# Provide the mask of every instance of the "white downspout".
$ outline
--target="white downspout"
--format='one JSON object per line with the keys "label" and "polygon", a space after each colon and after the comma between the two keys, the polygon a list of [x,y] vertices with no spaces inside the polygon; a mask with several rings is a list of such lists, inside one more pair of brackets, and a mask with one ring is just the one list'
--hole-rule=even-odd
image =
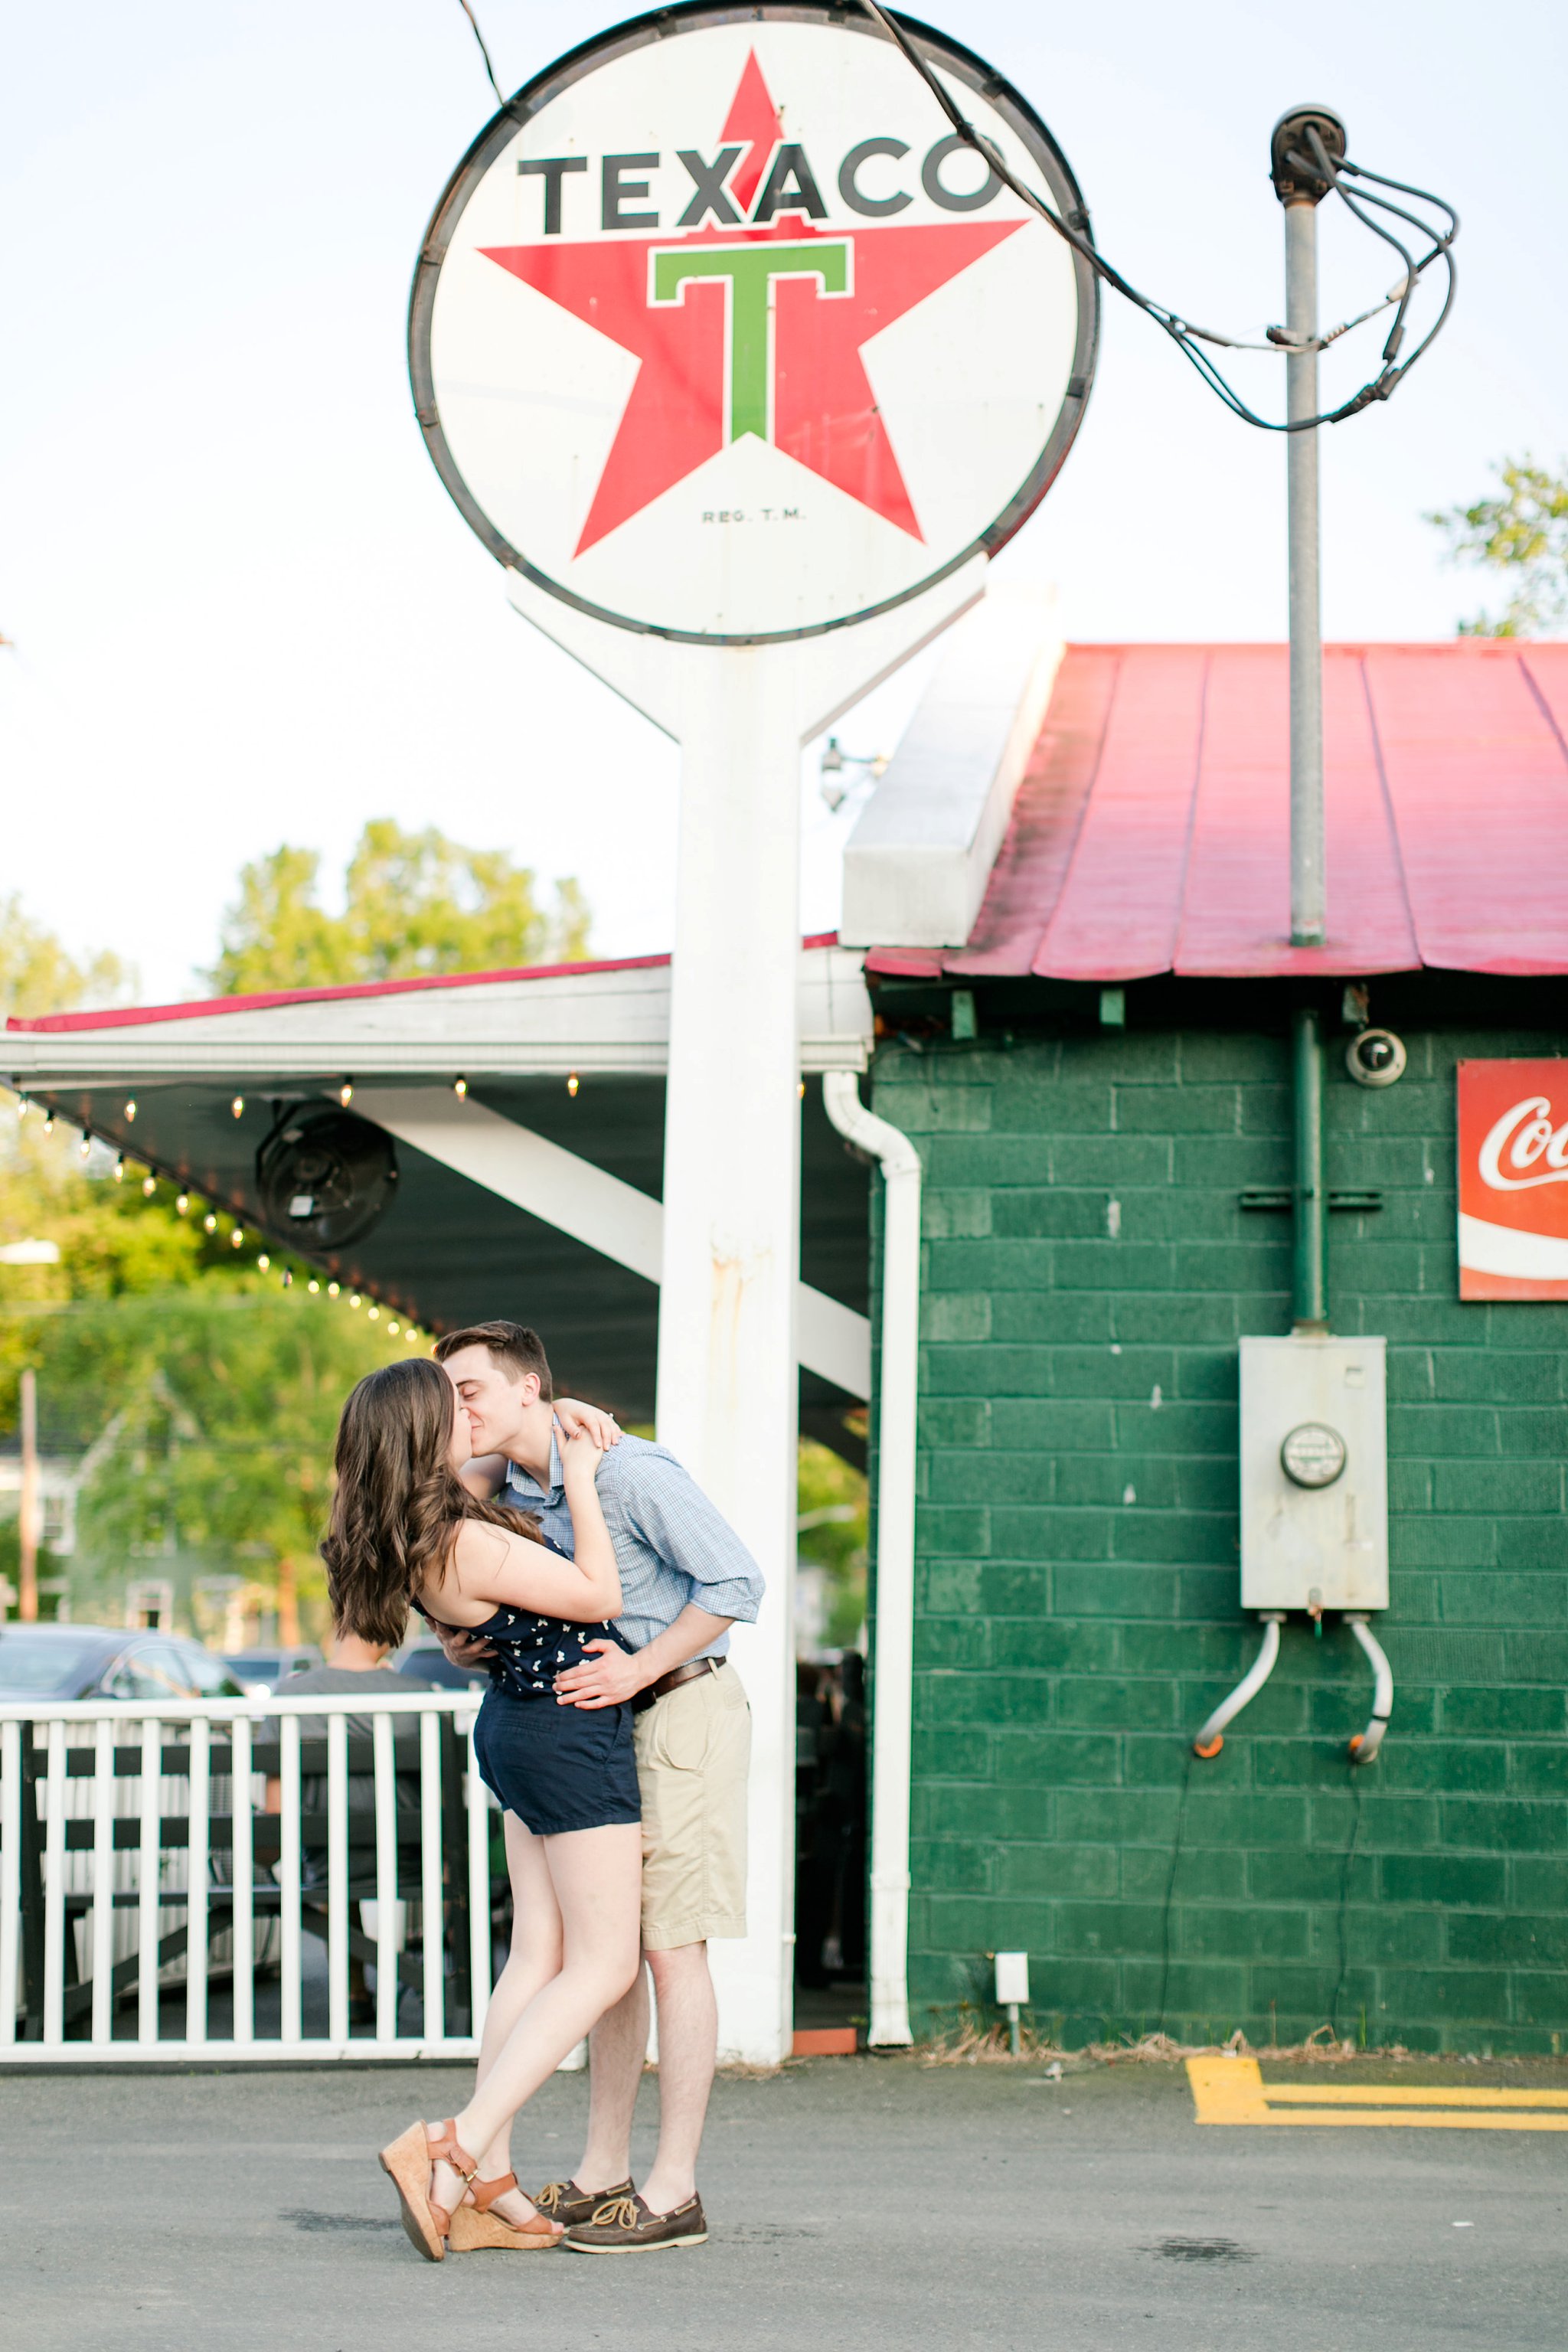
{"label": "white downspout", "polygon": [[870,2047],[910,2045],[908,1983],[916,1439],[919,1327],[921,1161],[908,1137],[861,1104],[856,1074],[832,1071],[823,1080],[824,1108],[845,1139],[879,1161],[884,1178],[878,1441],[878,1534],[871,1773],[870,1878]]}

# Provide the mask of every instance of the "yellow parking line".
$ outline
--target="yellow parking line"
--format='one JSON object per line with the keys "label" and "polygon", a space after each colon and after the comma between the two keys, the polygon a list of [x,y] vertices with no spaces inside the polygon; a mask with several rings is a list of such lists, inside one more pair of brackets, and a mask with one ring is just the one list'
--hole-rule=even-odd
{"label": "yellow parking line", "polygon": [[1198,2125],[1252,2126],[1302,2126],[1568,2131],[1568,2091],[1466,2087],[1449,2090],[1402,2085],[1264,2084],[1257,2060],[1239,2057],[1186,2061]]}

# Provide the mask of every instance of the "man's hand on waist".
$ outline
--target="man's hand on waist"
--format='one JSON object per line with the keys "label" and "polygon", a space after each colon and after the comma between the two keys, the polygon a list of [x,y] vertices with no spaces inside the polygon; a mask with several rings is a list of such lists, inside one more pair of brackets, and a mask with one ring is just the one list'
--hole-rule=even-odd
{"label": "man's hand on waist", "polygon": [[431,1619],[430,1623],[447,1659],[460,1669],[482,1669],[496,1654],[492,1643],[467,1630],[447,1626]]}
{"label": "man's hand on waist", "polygon": [[601,1636],[584,1644],[585,1652],[597,1653],[556,1678],[554,1687],[561,1703],[589,1708],[618,1705],[711,1646],[729,1630],[731,1620],[710,1613],[689,1602],[671,1626],[639,1651],[628,1653]]}

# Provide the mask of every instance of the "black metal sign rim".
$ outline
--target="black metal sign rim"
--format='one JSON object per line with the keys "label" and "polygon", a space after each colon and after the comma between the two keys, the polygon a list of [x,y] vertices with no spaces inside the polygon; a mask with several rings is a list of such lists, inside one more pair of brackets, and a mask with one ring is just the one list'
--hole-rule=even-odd
{"label": "black metal sign rim", "polygon": [[[425,234],[411,288],[408,326],[409,366],[416,419],[437,473],[470,529],[499,562],[574,610],[630,633],[715,647],[797,642],[871,620],[926,593],[982,553],[994,557],[1028,520],[1057,478],[1080,425],[1092,385],[1099,342],[1100,293],[1098,278],[1080,256],[1073,255],[1079,326],[1068,390],[1050,434],[1030,473],[992,523],[958,553],[905,590],[854,613],[790,630],[727,634],[679,629],[629,617],[585,599],[535,565],[500,533],[472,496],[455,462],[439,418],[429,357],[437,278],[466,205],[495,158],[527,121],[589,70],[658,40],[715,26],[772,20],[824,25],[883,40],[873,20],[841,0],[758,0],[752,5],[714,5],[710,0],[680,0],[581,44],[521,89],[484,127],[449,180]],[[1037,166],[1058,209],[1090,237],[1086,210],[1070,168],[1047,127],[1018,92],[973,53],[916,19],[900,16],[900,21],[953,78],[985,99],[1009,126]]]}

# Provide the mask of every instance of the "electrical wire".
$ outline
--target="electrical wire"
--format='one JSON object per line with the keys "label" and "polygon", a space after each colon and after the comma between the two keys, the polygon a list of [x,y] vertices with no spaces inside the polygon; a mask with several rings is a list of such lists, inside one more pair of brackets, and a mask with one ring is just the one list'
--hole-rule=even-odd
{"label": "electrical wire", "polygon": [[[1286,329],[1269,329],[1266,344],[1251,343],[1191,324],[1168,307],[1142,293],[1100,254],[1090,240],[1087,215],[1078,215],[1083,229],[1065,220],[1010,171],[995,145],[974,129],[902,24],[876,0],[861,0],[861,5],[925,82],[957,136],[978,154],[1003,184],[1041,217],[1106,284],[1159,324],[1220,400],[1238,418],[1262,430],[1292,434],[1342,421],[1375,402],[1386,400],[1441,330],[1452,307],[1457,279],[1451,248],[1460,226],[1457,211],[1441,197],[1375,173],[1344,157],[1336,163],[1329,157],[1313,125],[1306,132],[1314,152],[1310,160],[1291,153],[1286,160],[1321,177],[1360,222],[1396,247],[1405,263],[1405,277],[1383,303],[1322,335],[1300,341]],[[1384,344],[1382,371],[1338,407],[1304,418],[1280,422],[1259,415],[1243,399],[1200,345],[1206,343],[1227,349],[1282,352],[1287,357],[1321,350],[1366,320],[1396,304],[1396,318]],[[1410,299],[1423,272],[1441,258],[1447,269],[1446,295],[1436,321],[1402,366],[1396,363]],[[1444,234],[1369,189],[1359,186],[1353,195],[1342,183],[1343,174],[1432,204],[1450,223]],[[1415,225],[1431,247],[1417,261],[1392,232],[1367,216],[1368,205]]]}
{"label": "electrical wire", "polygon": [[497,79],[490,55],[469,0],[458,0],[471,26],[483,60],[485,70],[499,104],[503,110],[509,110],[507,100]]}

